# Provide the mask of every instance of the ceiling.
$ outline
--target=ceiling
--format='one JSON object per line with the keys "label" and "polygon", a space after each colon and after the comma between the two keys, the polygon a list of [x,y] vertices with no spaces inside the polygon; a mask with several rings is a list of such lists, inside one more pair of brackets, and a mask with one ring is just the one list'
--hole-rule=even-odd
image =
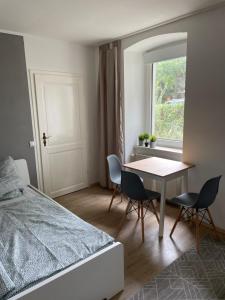
{"label": "ceiling", "polygon": [[223,2],[225,0],[109,0],[13,0],[0,0],[0,29],[4,31],[9,31],[49,37],[77,42],[83,44],[95,44],[110,40],[160,23],[191,12]]}

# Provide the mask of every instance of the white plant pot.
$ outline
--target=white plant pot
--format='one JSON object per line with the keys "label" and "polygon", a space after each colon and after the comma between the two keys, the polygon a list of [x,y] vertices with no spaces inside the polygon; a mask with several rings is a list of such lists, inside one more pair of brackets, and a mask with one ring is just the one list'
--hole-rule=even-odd
{"label": "white plant pot", "polygon": [[155,148],[156,147],[156,143],[158,142],[150,142],[150,146],[151,148]]}

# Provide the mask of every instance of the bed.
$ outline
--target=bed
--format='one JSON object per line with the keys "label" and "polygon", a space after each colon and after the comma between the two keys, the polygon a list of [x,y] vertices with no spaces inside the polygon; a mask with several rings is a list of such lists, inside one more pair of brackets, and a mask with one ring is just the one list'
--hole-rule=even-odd
{"label": "bed", "polygon": [[[22,197],[0,202],[0,219],[1,231],[0,248],[4,246],[0,252],[0,258],[4,265],[15,282],[21,283],[21,290],[19,284],[2,299],[17,300],[15,299],[28,300],[50,299],[59,300],[63,299],[68,300],[98,300],[109,299],[122,290],[124,286],[124,274],[123,247],[121,243],[115,241],[108,235],[80,219],[31,185],[27,165],[25,160],[16,160],[17,172],[23,180],[26,186]],[[23,245],[23,251],[15,251],[21,247],[21,240]],[[8,238],[16,234],[13,239]],[[8,241],[3,245],[4,240]],[[11,268],[15,265],[15,270]]]}

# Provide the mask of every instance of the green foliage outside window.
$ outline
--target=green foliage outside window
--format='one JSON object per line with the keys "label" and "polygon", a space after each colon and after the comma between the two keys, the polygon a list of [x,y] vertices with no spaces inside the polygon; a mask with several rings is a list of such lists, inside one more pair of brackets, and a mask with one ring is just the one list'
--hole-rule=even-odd
{"label": "green foliage outside window", "polygon": [[184,108],[184,104],[182,103],[172,104],[174,105],[166,104],[159,104],[155,105],[155,120],[156,118],[155,127],[155,135],[161,138],[168,139],[179,140],[183,140],[183,122]]}
{"label": "green foliage outside window", "polygon": [[159,104],[164,103],[173,98],[179,99],[184,98],[185,94],[185,85],[186,63],[186,57],[179,58],[168,60],[158,62],[154,64],[155,70],[155,103]]}
{"label": "green foliage outside window", "polygon": [[158,62],[153,64],[154,72],[154,79],[153,83],[154,87],[154,107],[153,111],[154,115],[153,119],[154,121],[153,127],[154,129],[154,133],[157,137],[165,139],[178,140],[183,140],[183,133],[184,111],[185,87],[186,63],[186,57],[179,57],[181,58],[172,59]]}

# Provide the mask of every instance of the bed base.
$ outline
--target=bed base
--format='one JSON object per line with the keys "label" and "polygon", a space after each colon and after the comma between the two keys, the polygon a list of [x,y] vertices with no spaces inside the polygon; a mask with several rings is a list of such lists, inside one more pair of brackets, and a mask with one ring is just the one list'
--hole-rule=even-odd
{"label": "bed base", "polygon": [[[8,299],[11,300],[102,300],[109,299],[124,289],[124,252],[123,245],[118,242],[114,242],[113,244],[103,249],[83,260],[67,268],[14,296]],[[27,185],[29,185],[29,175],[27,165],[25,160],[18,160],[16,162],[19,174],[23,178]],[[48,198],[54,201],[43,193],[32,186],[29,187]]]}
{"label": "bed base", "polygon": [[124,289],[124,277],[123,246],[119,243],[115,243],[110,246],[102,250],[82,261],[62,271],[14,296],[9,299],[11,300],[56,300],[98,300],[109,299]]}

